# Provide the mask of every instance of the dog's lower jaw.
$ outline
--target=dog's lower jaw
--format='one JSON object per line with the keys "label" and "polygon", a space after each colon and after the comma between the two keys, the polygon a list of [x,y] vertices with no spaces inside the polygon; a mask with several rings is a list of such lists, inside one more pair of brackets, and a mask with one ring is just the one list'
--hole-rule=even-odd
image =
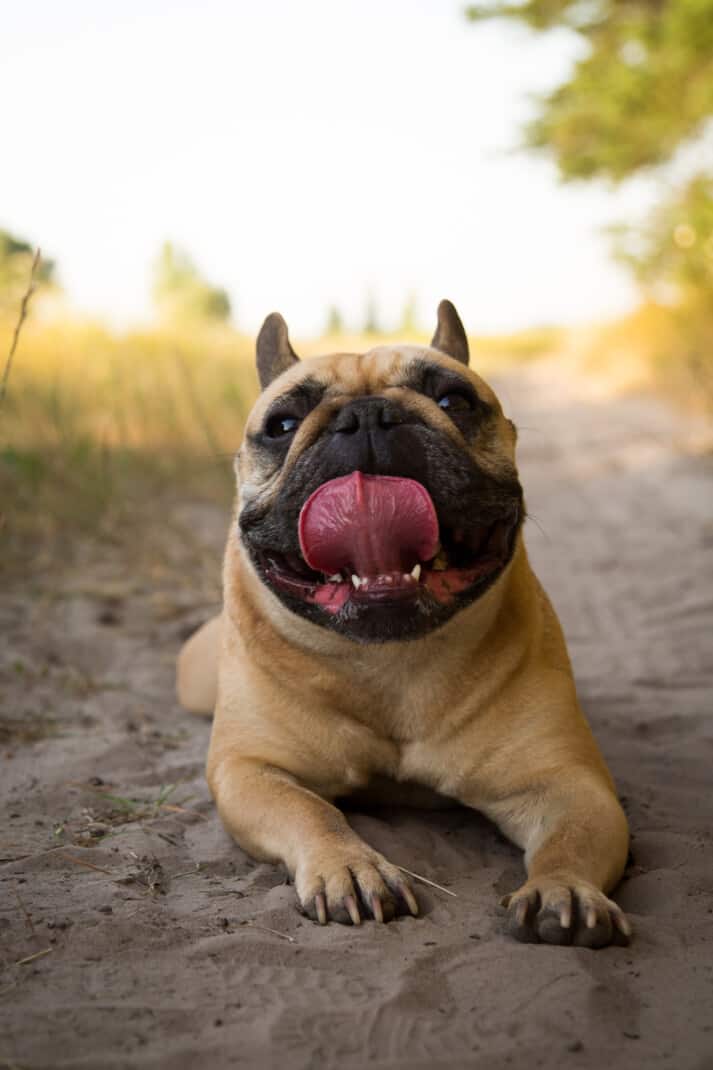
{"label": "dog's lower jaw", "polygon": [[[251,554],[240,540],[229,538],[224,561],[225,612],[232,621],[236,632],[247,630],[248,634],[257,634],[267,627],[280,645],[280,658],[289,658],[291,651],[300,651],[307,655],[340,659],[336,664],[347,666],[360,673],[359,687],[367,685],[370,679],[390,672],[389,666],[394,662],[399,666],[398,679],[402,679],[402,669],[410,676],[419,676],[424,669],[437,663],[445,667],[444,653],[467,633],[474,654],[482,638],[492,626],[513,582],[517,585],[521,561],[528,562],[522,539],[519,532],[511,558],[480,597],[470,602],[438,627],[414,636],[410,641],[401,636],[376,638],[366,641],[316,623],[296,614],[264,583],[254,565]],[[253,656],[261,663],[264,652],[255,644],[252,648]],[[274,661],[269,656],[265,660],[265,669]]]}
{"label": "dog's lower jaw", "polygon": [[351,575],[343,578],[299,579],[287,574],[263,552],[255,550],[244,537],[240,539],[243,561],[274,599],[278,600],[291,615],[359,644],[376,644],[411,641],[425,638],[480,601],[501,578],[516,554],[520,540],[521,512],[517,509],[498,542],[497,554],[472,567],[442,571],[422,565],[400,578],[401,582],[389,584],[390,576],[378,577],[379,582]]}

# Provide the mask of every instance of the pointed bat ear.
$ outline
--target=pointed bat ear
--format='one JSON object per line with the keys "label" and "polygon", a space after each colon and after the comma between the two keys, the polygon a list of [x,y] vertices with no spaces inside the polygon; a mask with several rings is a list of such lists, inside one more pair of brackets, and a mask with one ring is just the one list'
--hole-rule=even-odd
{"label": "pointed bat ear", "polygon": [[453,304],[448,300],[442,300],[438,307],[438,321],[436,330],[431,342],[432,347],[466,365],[469,363],[469,350],[467,338],[462,322]]}
{"label": "pointed bat ear", "polygon": [[256,350],[256,362],[260,385],[263,390],[279,375],[300,360],[290,345],[286,322],[280,314],[275,312],[270,314],[265,320],[257,337]]}

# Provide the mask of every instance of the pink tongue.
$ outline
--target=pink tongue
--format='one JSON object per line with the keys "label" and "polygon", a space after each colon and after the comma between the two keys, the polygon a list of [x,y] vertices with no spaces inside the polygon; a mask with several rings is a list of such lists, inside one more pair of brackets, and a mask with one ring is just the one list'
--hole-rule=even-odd
{"label": "pink tongue", "polygon": [[311,568],[331,574],[347,569],[360,576],[372,576],[397,571],[409,571],[417,562],[429,560],[437,552],[439,528],[434,505],[425,487],[416,481],[406,478],[366,475],[355,471],[350,475],[334,479],[320,486],[305,503],[299,516],[299,538],[303,557]]}

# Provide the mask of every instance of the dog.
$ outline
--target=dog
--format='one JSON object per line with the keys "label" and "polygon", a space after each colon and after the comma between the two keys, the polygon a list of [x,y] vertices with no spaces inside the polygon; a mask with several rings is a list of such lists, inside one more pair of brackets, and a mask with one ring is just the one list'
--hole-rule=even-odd
{"label": "dog", "polygon": [[389,920],[398,913],[418,914],[418,901],[403,872],[357,836],[333,801],[386,784],[393,802],[416,787],[482,812],[525,853],[527,880],[503,900],[508,930],[519,940],[597,948],[630,940],[630,922],[607,894],[621,878],[628,854],[628,826],[608,771],[579,705],[563,634],[553,608],[529,565],[522,532],[525,510],[515,459],[516,431],[491,388],[469,368],[468,339],[453,304],[443,300],[431,345],[381,345],[361,355],[342,353],[300,361],[292,348],[285,322],[277,312],[267,318],[257,338],[257,368],[262,392],[251,412],[236,462],[237,500],[224,558],[224,611],[190,638],[178,657],[178,699],[190,711],[215,714],[207,764],[208,781],[222,820],[241,847],[257,859],[283,863],[289,871],[302,912],[321,924]]}

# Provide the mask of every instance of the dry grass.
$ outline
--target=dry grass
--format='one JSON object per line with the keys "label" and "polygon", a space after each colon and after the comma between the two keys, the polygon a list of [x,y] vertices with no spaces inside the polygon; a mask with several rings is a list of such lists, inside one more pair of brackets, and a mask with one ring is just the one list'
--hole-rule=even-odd
{"label": "dry grass", "polygon": [[[537,359],[560,349],[567,332],[559,327],[538,327],[507,334],[470,336],[471,365],[474,369],[487,375],[516,363]],[[305,356],[338,350],[343,351],[362,352],[375,345],[394,343],[408,343],[428,345],[431,335],[426,333],[413,333],[395,332],[376,335],[350,334],[323,337],[306,343],[300,350]]]}
{"label": "dry grass", "polygon": [[[257,389],[252,363],[252,342],[226,329],[202,330],[188,335],[155,330],[117,336],[95,325],[70,323],[48,325],[30,320],[25,327],[0,416],[0,519],[3,550],[0,568],[13,568],[30,554],[49,561],[67,558],[76,535],[86,533],[113,542],[135,539],[147,519],[160,520],[163,503],[175,497],[231,503],[232,457],[240,441],[244,419]],[[0,338],[7,337],[11,325],[0,325]]]}
{"label": "dry grass", "polygon": [[538,327],[508,334],[481,336],[470,340],[471,362],[475,370],[487,376],[510,366],[552,355],[560,351],[568,333],[561,327]]}
{"label": "dry grass", "polygon": [[38,247],[32,259],[27,285],[20,302],[19,314],[14,329],[7,358],[0,379],[0,405],[2,404],[6,391],[13,362],[23,325],[27,316],[29,304],[35,288],[35,275],[39,267],[41,259],[41,252]]}
{"label": "dry grass", "polygon": [[713,307],[708,303],[688,303],[675,307],[662,306],[652,303],[644,304],[631,315],[590,332],[580,349],[585,370],[603,379],[617,392],[653,391],[684,407],[707,413],[713,413]]}

